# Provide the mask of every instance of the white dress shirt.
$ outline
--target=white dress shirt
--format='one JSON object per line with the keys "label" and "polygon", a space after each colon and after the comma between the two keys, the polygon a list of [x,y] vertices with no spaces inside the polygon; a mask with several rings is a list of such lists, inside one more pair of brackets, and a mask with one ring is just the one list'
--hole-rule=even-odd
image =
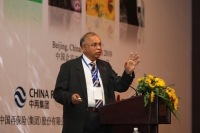
{"label": "white dress shirt", "polygon": [[[95,90],[94,92],[95,88],[93,86],[93,84],[91,70],[92,69],[91,65],[88,64],[92,62],[90,59],[88,59],[83,53],[83,56],[84,60],[82,59],[83,68],[85,75],[87,89],[88,103],[88,107],[95,107]],[[101,85],[102,86],[97,88],[101,90],[99,92],[98,90],[98,95],[102,96],[101,97],[100,99],[104,100],[103,101],[103,105],[105,104],[105,100],[104,95],[103,85],[101,77],[99,70],[98,71],[98,77]],[[93,61],[93,63],[95,63],[96,65],[96,61]],[[87,62],[87,66],[86,64]],[[85,60],[85,63],[84,61]]]}

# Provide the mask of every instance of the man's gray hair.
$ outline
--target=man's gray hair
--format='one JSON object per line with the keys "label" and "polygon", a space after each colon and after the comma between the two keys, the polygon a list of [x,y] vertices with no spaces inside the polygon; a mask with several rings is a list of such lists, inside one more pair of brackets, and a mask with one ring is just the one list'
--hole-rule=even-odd
{"label": "man's gray hair", "polygon": [[82,47],[82,45],[85,41],[85,37],[86,38],[89,36],[95,36],[93,35],[98,36],[96,33],[92,32],[86,32],[88,33],[84,34],[80,40],[80,47]]}

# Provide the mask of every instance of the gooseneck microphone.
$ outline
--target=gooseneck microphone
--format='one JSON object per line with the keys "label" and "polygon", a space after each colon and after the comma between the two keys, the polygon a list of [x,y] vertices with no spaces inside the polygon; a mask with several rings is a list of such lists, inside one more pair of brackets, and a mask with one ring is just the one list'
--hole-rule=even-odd
{"label": "gooseneck microphone", "polygon": [[[138,94],[135,88],[129,85],[121,79],[119,80],[126,85],[134,90],[136,94],[137,97],[138,95]],[[110,78],[113,79],[117,80],[119,77],[115,77],[111,75]]]}

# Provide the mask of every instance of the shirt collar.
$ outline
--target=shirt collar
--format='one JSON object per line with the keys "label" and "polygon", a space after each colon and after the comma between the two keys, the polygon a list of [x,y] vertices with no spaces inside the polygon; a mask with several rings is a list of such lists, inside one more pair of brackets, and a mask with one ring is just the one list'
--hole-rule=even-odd
{"label": "shirt collar", "polygon": [[96,64],[96,59],[95,61],[91,61],[89,58],[86,58],[88,57],[83,54],[83,57],[87,64],[91,63],[92,62],[95,64]]}

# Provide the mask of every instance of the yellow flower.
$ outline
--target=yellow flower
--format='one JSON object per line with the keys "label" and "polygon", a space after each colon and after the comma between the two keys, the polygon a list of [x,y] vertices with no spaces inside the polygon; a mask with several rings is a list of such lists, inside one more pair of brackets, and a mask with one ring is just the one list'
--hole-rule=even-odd
{"label": "yellow flower", "polygon": [[173,93],[175,93],[175,90],[172,88],[168,87],[169,91]]}
{"label": "yellow flower", "polygon": [[168,95],[170,100],[172,101],[176,100],[177,96],[176,97],[175,90],[173,88],[167,87],[166,91],[165,91]]}
{"label": "yellow flower", "polygon": [[154,89],[153,88],[157,85],[156,84],[152,85],[154,84],[149,83],[150,88]]}
{"label": "yellow flower", "polygon": [[137,78],[137,83],[139,83],[145,78],[139,78],[138,80]]}
{"label": "yellow flower", "polygon": [[153,89],[156,85],[154,79],[155,79],[154,76],[150,75],[148,75],[147,79],[146,77],[146,82],[149,86],[149,87]]}
{"label": "yellow flower", "polygon": [[154,78],[154,76],[150,74],[149,73],[148,78],[153,80]]}
{"label": "yellow flower", "polygon": [[172,94],[169,89],[168,87],[165,91],[168,95],[169,97],[170,99],[172,95]]}
{"label": "yellow flower", "polygon": [[178,99],[177,96],[174,102],[174,109],[177,110],[178,108]]}
{"label": "yellow flower", "polygon": [[171,99],[173,100],[177,100],[175,99],[177,98],[175,93],[172,93]]}
{"label": "yellow flower", "polygon": [[145,82],[148,84],[152,83],[151,82],[150,78],[146,78]]}
{"label": "yellow flower", "polygon": [[160,79],[159,78],[155,78],[155,82],[158,82]]}
{"label": "yellow flower", "polygon": [[151,102],[153,102],[155,95],[155,94],[152,90],[151,95]]}
{"label": "yellow flower", "polygon": [[157,80],[156,85],[157,86],[163,87],[166,86],[164,81],[161,79],[155,79]]}
{"label": "yellow flower", "polygon": [[170,92],[167,93],[169,97],[169,100],[172,100],[172,93]]}

